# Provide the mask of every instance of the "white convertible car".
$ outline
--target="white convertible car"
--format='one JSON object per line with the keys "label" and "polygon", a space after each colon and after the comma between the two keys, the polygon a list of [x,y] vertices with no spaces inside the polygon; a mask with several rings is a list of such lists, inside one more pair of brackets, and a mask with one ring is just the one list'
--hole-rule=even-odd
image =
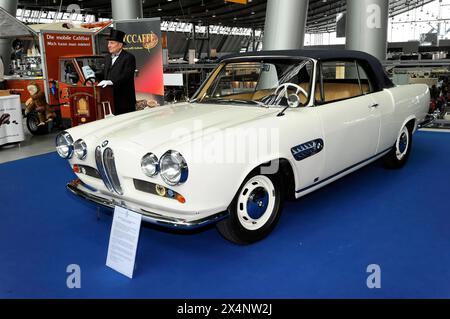
{"label": "white convertible car", "polygon": [[70,129],[58,135],[56,142],[59,155],[68,160],[78,179],[68,184],[68,190],[93,203],[111,208],[120,206],[141,214],[144,221],[173,228],[190,229],[215,223],[218,230],[226,239],[239,244],[248,244],[263,239],[273,230],[280,217],[284,200],[300,198],[382,157],[387,167],[400,169],[410,156],[413,134],[426,117],[429,106],[429,88],[425,85],[395,86],[387,77],[379,61],[366,53],[344,50],[322,51],[301,50],[297,51],[273,51],[241,54],[223,58],[190,102],[164,106],[109,118]]}

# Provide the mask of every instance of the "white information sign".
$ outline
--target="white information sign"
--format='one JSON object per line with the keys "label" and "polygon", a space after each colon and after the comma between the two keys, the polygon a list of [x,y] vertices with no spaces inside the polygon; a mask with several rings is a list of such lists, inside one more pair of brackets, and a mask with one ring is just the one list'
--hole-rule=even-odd
{"label": "white information sign", "polygon": [[106,265],[120,273],[132,279],[135,265],[136,254],[140,231],[142,217],[141,215],[120,207],[115,207],[114,216],[111,231]]}
{"label": "white information sign", "polygon": [[9,96],[4,96],[0,97],[0,145],[19,142],[24,141],[24,133],[22,121],[22,112],[20,100],[20,95],[11,95]]}

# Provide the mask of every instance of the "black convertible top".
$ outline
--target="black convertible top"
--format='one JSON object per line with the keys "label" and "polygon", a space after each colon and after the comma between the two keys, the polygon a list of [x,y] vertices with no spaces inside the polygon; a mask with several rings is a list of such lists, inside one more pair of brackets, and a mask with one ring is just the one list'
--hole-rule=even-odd
{"label": "black convertible top", "polygon": [[392,88],[394,85],[387,75],[380,61],[370,54],[360,51],[338,49],[328,50],[314,50],[304,49],[302,50],[289,50],[267,51],[261,51],[244,53],[228,55],[223,57],[219,62],[224,62],[241,60],[246,60],[253,57],[264,57],[269,58],[273,57],[306,58],[310,58],[321,61],[338,60],[344,61],[351,60],[358,60],[373,81],[373,84],[375,91],[380,91],[386,88]]}

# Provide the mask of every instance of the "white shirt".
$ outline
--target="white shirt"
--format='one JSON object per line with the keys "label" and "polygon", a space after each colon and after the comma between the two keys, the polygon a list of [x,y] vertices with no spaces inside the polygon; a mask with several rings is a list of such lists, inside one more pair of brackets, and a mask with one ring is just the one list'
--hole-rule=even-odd
{"label": "white shirt", "polygon": [[114,64],[118,58],[122,51],[122,49],[120,52],[114,55],[112,55],[112,64],[110,65],[114,65]]}

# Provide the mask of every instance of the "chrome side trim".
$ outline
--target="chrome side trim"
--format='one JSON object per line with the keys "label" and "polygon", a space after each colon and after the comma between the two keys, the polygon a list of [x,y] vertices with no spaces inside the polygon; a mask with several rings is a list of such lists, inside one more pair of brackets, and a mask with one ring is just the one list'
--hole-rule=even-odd
{"label": "chrome side trim", "polygon": [[365,164],[369,164],[369,162],[374,161],[379,158],[388,153],[391,149],[391,148],[388,149],[383,151],[365,160],[351,166],[333,175],[328,177],[321,181],[315,183],[311,185],[300,190],[296,191],[296,194],[302,193],[310,189],[318,186],[325,183],[338,177],[340,178],[351,172],[356,168],[360,166]]}
{"label": "chrome side trim", "polygon": [[144,221],[157,225],[169,228],[189,230],[201,228],[213,223],[221,221],[229,216],[229,212],[223,212],[201,219],[190,221],[180,218],[167,217],[141,208],[138,210],[129,208],[127,203],[123,201],[108,199],[84,190],[82,188],[89,190],[88,186],[83,184],[80,180],[75,180],[67,184],[67,189],[73,194],[95,204],[111,209],[113,209],[117,206],[125,208],[142,215]]}

